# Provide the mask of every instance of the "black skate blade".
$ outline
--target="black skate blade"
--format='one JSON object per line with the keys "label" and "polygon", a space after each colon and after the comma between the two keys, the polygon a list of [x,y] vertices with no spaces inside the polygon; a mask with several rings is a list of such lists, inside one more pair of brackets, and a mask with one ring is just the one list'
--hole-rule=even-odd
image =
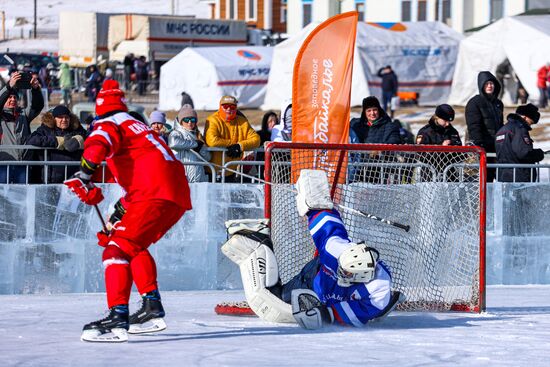
{"label": "black skate blade", "polygon": [[164,330],[167,326],[163,318],[156,318],[148,321],[142,324],[131,324],[128,333],[132,334],[136,334],[151,333],[158,332]]}
{"label": "black skate blade", "polygon": [[107,332],[103,333],[99,330],[95,329],[91,330],[83,330],[81,337],[81,341],[90,342],[116,343],[127,342],[128,340],[128,333],[126,329],[120,328],[114,328]]}

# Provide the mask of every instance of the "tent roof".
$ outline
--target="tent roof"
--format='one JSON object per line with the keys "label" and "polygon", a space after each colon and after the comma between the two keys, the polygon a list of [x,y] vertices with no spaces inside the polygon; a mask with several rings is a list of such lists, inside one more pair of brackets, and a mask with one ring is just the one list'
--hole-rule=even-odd
{"label": "tent roof", "polygon": [[[487,70],[494,74],[498,65],[508,58],[517,76],[533,99],[538,98],[538,90],[536,86],[536,73],[539,68],[550,60],[550,50],[547,46],[550,42],[550,15],[533,15],[531,16],[517,16],[504,18],[473,34],[461,42],[449,103],[457,105],[465,105],[472,96],[478,93],[477,80],[477,75],[480,71]],[[512,104],[511,94],[515,94],[513,90],[502,98],[506,105]]]}

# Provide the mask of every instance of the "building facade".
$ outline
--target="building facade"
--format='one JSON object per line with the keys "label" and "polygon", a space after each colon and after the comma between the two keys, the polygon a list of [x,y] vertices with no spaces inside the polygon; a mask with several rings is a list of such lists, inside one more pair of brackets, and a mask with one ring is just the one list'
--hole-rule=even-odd
{"label": "building facade", "polygon": [[360,21],[375,22],[428,21],[442,21],[457,31],[463,34],[466,30],[487,24],[503,17],[516,15],[532,9],[545,8],[550,8],[550,0],[288,0],[287,7],[287,33],[294,34],[311,22],[320,22],[340,13],[355,10],[359,12]]}
{"label": "building facade", "polygon": [[282,33],[295,34],[312,22],[321,22],[337,14],[350,11],[358,11],[360,21],[373,22],[430,21],[442,21],[458,32],[463,33],[470,29],[485,25],[504,17],[516,15],[533,9],[550,8],[550,0],[202,0],[210,5],[211,17],[215,19],[229,19],[245,21],[250,28],[266,31],[271,34]]}
{"label": "building facade", "polygon": [[249,28],[268,31],[270,33],[286,33],[287,29],[286,19],[287,15],[287,0],[207,0],[211,9],[211,17],[215,19],[238,20],[244,20]]}

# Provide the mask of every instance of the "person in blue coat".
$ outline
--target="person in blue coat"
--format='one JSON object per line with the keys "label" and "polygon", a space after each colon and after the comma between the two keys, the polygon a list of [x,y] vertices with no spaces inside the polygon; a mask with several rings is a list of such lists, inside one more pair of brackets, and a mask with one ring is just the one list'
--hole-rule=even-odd
{"label": "person in blue coat", "polygon": [[[515,113],[507,115],[507,122],[496,134],[496,145],[497,163],[516,164],[533,164],[539,162],[544,159],[544,152],[540,149],[534,149],[532,140],[529,133],[532,125],[538,123],[540,116],[538,109],[534,104],[530,104],[518,106]],[[500,168],[498,171],[498,181],[503,182],[533,182],[537,180],[537,173],[535,168]]]}

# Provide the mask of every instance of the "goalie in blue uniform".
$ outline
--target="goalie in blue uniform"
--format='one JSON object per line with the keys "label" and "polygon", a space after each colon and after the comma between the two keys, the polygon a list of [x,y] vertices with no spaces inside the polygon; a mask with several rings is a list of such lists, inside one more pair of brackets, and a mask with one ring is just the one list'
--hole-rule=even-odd
{"label": "goalie in blue uniform", "polygon": [[[391,292],[391,274],[389,268],[380,260],[378,251],[362,243],[351,243],[344,225],[330,198],[328,180],[325,172],[318,170],[302,170],[296,185],[298,193],[297,198],[298,215],[308,217],[309,229],[317,249],[318,255],[303,267],[300,273],[284,285],[280,284],[276,259],[272,251],[267,229],[264,222],[259,227],[249,224],[249,228],[243,229],[239,225],[222,249],[227,256],[239,265],[246,297],[250,307],[260,318],[274,322],[296,322],[306,329],[317,329],[326,324],[337,322],[344,325],[363,326],[370,320],[377,319],[387,315],[402,298],[399,292]],[[241,222],[235,221],[228,226],[230,228]]]}

